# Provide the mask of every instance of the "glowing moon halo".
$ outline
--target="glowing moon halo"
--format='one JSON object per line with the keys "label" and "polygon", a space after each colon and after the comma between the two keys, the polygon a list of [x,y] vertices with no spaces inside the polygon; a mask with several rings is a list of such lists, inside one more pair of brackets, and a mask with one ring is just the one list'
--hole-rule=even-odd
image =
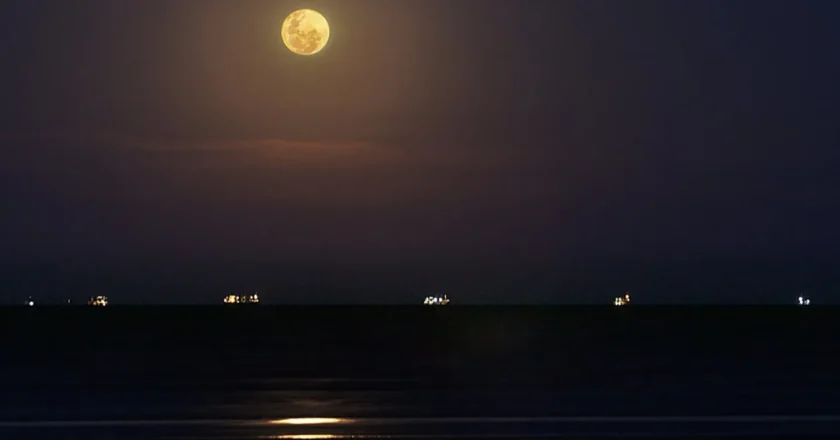
{"label": "glowing moon halo", "polygon": [[313,55],[319,52],[325,47],[329,40],[330,36],[330,31],[329,24],[324,16],[318,12],[310,9],[301,9],[293,12],[286,18],[283,24],[281,33],[283,42],[287,48],[295,54],[307,56]]}

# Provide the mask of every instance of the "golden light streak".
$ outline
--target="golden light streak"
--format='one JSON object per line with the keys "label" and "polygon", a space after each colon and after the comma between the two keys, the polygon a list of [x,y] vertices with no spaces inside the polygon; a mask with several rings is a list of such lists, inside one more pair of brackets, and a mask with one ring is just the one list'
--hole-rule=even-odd
{"label": "golden light streak", "polygon": [[287,419],[273,420],[268,423],[273,424],[298,425],[309,425],[332,424],[348,423],[353,421],[349,419],[333,418],[289,418]]}

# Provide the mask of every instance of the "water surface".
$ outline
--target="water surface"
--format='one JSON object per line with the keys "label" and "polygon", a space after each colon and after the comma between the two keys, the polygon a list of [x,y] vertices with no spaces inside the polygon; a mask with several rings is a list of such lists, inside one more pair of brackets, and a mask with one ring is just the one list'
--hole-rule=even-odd
{"label": "water surface", "polygon": [[[840,403],[835,310],[830,308],[673,308],[451,307],[233,307],[105,308],[13,308],[1,310],[4,335],[0,385],[0,435],[4,438],[143,438],[147,439],[228,438],[356,438],[534,437],[594,434],[650,435],[688,432],[698,434],[822,433],[836,431]],[[277,421],[299,418],[341,419],[339,423],[290,424]]]}

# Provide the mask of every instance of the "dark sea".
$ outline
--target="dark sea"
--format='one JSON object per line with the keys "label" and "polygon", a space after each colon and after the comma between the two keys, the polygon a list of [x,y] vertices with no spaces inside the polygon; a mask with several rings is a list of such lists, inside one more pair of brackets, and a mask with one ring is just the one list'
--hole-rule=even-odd
{"label": "dark sea", "polygon": [[685,435],[714,436],[770,434],[798,436],[840,433],[840,309],[827,307],[538,307],[477,307],[452,305],[444,307],[298,307],[286,306],[150,307],[41,307],[0,309],[0,439],[123,439],[516,438]]}

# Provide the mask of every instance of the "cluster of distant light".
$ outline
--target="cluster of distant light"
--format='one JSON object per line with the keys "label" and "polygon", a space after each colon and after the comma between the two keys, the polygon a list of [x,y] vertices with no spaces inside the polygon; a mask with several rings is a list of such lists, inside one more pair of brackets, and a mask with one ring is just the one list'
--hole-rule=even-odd
{"label": "cluster of distant light", "polygon": [[223,303],[228,304],[256,304],[260,302],[259,297],[256,293],[252,295],[240,295],[232,294],[228,295],[223,299]]}
{"label": "cluster of distant light", "polygon": [[108,306],[108,297],[106,296],[95,296],[97,297],[92,297],[88,302],[88,306],[104,307]]}
{"label": "cluster of distant light", "polygon": [[616,297],[614,300],[614,305],[617,306],[624,306],[629,304],[631,300],[631,298],[629,292],[626,292],[624,296],[622,297]]}
{"label": "cluster of distant light", "polygon": [[[223,300],[224,304],[256,304],[260,302],[259,295],[255,293],[252,295],[241,295],[231,294],[226,296]],[[441,296],[429,296],[424,299],[424,305],[447,305],[450,301],[447,295]],[[88,306],[104,307],[108,306],[108,296],[97,296],[91,298],[88,302]],[[614,306],[625,306],[630,304],[631,297],[628,291],[623,297],[615,297],[613,302]],[[810,299],[803,296],[798,296],[798,304],[802,306],[806,306],[810,305]],[[34,300],[30,296],[24,305],[31,306],[35,306]],[[70,299],[66,303],[71,304]]]}
{"label": "cluster of distant light", "polygon": [[[627,291],[623,297],[616,297],[613,302],[614,306],[625,306],[630,304],[631,298],[629,292]],[[798,298],[798,304],[802,306],[806,306],[810,305],[810,299],[806,297],[800,296]]]}
{"label": "cluster of distant light", "polygon": [[[89,299],[88,304],[90,306],[95,306],[104,307],[108,305],[108,298],[105,296],[96,296],[98,297],[93,297]],[[30,296],[25,305],[32,307],[35,306],[35,301]],[[69,298],[66,302],[68,305],[72,303]]]}
{"label": "cluster of distant light", "polygon": [[430,296],[425,298],[424,301],[424,305],[447,305],[450,301],[447,295],[443,295],[442,297],[434,296]]}

